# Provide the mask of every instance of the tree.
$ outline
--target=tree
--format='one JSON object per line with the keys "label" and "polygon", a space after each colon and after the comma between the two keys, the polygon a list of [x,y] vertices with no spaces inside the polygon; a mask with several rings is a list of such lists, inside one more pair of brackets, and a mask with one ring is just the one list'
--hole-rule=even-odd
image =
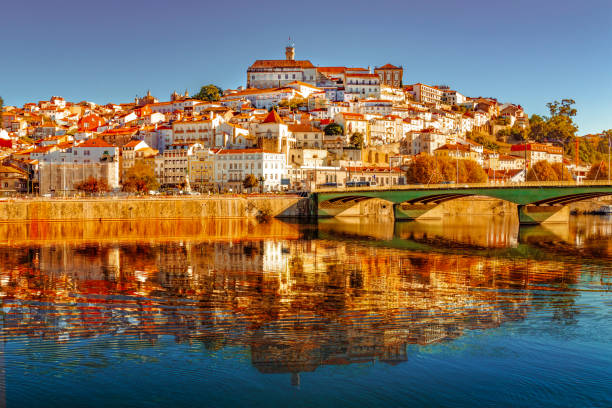
{"label": "tree", "polygon": [[329,123],[324,129],[325,136],[326,135],[341,135],[345,132],[344,131],[343,127],[339,124],[335,123]]}
{"label": "tree", "polygon": [[363,133],[359,132],[356,132],[351,135],[350,140],[350,144],[357,148],[362,148],[364,144],[364,137]]}
{"label": "tree", "polygon": [[540,116],[533,113],[529,119],[530,130],[529,137],[534,140],[538,141],[545,140],[547,136],[547,132],[546,121]]}
{"label": "tree", "polygon": [[[465,182],[470,183],[485,183],[488,178],[486,173],[482,167],[476,162],[472,160],[460,160],[465,168]],[[464,182],[461,179],[460,177],[460,182]]]}
{"label": "tree", "polygon": [[308,106],[308,102],[307,99],[299,97],[298,97],[291,98],[293,99],[280,101],[278,105],[280,107],[287,107],[293,110],[299,109],[299,108]]}
{"label": "tree", "polygon": [[198,99],[206,101],[218,101],[223,93],[222,88],[212,84],[207,84],[209,85],[202,86],[199,92],[192,96],[194,99]]}
{"label": "tree", "polygon": [[552,141],[561,142],[567,145],[575,137],[578,130],[572,119],[577,113],[576,109],[572,107],[576,102],[571,99],[563,99],[561,102],[557,101],[550,102],[545,105],[549,108],[550,117],[541,117],[537,115],[532,115],[530,119],[530,137],[537,141]]}
{"label": "tree", "polygon": [[3,116],[3,99],[4,98],[0,97],[0,128],[2,128],[3,124],[2,118]]}
{"label": "tree", "polygon": [[606,162],[602,161],[598,163],[593,165],[592,165],[586,177],[589,180],[608,180],[608,174],[609,170]]}
{"label": "tree", "polygon": [[[497,143],[489,139],[489,135],[488,133],[476,130],[472,132],[467,132],[466,137],[484,146],[485,148],[496,151],[500,149],[500,145]],[[502,131],[498,132],[502,134]]]}
{"label": "tree", "polygon": [[420,154],[415,157],[408,167],[406,174],[407,182],[411,184],[428,184],[432,183],[434,184],[439,183],[442,179],[441,174],[439,174],[438,164],[435,157],[427,154]]}
{"label": "tree", "polygon": [[80,191],[91,194],[97,193],[106,192],[110,191],[107,180],[102,178],[103,179],[98,179],[93,177],[89,177],[80,183],[76,184],[75,188]]}
{"label": "tree", "polygon": [[535,163],[529,170],[527,174],[527,181],[560,181],[557,173],[552,166],[548,161],[543,160]]}
{"label": "tree", "polygon": [[555,172],[559,181],[571,181],[574,179],[573,178],[571,174],[567,168],[563,163],[554,163],[553,162],[552,167]]}
{"label": "tree", "polygon": [[415,184],[434,184],[447,182],[468,183],[480,183],[488,181],[486,173],[480,165],[472,160],[467,160],[463,159],[457,160],[446,157],[436,157],[425,154],[421,154],[416,156],[412,162],[408,167],[406,175],[408,183]]}
{"label": "tree", "polygon": [[256,176],[252,174],[248,174],[243,181],[243,187],[246,189],[250,189],[251,193],[253,188],[257,187],[259,185],[259,181]]}
{"label": "tree", "polygon": [[122,190],[128,192],[133,192],[144,193],[159,188],[159,184],[155,176],[153,168],[141,161],[137,161],[132,167],[127,170],[124,176]]}
{"label": "tree", "polygon": [[564,116],[571,117],[576,116],[577,110],[571,106],[575,104],[575,100],[571,99],[562,99],[561,102],[557,101],[550,102],[546,104],[549,110],[551,117],[560,116]]}

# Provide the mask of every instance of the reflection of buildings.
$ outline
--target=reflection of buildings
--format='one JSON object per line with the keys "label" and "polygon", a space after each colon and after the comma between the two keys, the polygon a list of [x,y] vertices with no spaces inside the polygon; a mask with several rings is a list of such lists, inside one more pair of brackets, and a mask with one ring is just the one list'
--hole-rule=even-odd
{"label": "reflection of buildings", "polygon": [[[18,336],[41,337],[63,341],[106,334],[136,336],[144,341],[154,342],[162,335],[173,335],[177,341],[202,342],[207,348],[216,349],[229,345],[246,347],[250,350],[252,364],[262,373],[292,373],[294,383],[299,381],[298,372],[315,370],[318,366],[377,361],[394,364],[407,360],[407,344],[426,345],[459,337],[465,330],[494,328],[505,322],[524,318],[532,307],[531,290],[560,282],[571,284],[577,281],[580,265],[557,260],[516,262],[512,259],[395,250],[364,245],[356,241],[295,239],[297,226],[241,224],[235,222],[232,227],[185,225],[196,238],[170,238],[169,226],[128,225],[98,226],[104,235],[112,230],[119,242],[96,243],[91,239],[74,239],[76,232],[67,227],[70,240],[51,245],[43,238],[34,246],[0,247],[0,286],[5,314],[2,336],[7,339]],[[144,235],[151,243],[136,243],[131,234],[144,234],[148,228],[157,228],[162,236]],[[56,235],[53,225],[43,236]],[[549,301],[559,307],[551,290]],[[230,238],[253,236],[249,241]],[[562,307],[571,309],[573,303],[565,302]],[[547,302],[545,295],[537,301]]]}

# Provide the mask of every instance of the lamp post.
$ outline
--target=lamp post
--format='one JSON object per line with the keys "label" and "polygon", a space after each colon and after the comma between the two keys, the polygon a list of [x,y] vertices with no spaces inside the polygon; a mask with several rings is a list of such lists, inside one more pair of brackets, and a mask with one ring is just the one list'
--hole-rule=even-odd
{"label": "lamp post", "polygon": [[455,187],[457,187],[459,183],[458,180],[459,171],[458,166],[458,138],[457,136],[455,142],[456,140],[455,146],[456,144],[456,176]]}
{"label": "lamp post", "polygon": [[610,149],[612,146],[612,140],[610,140],[610,135],[608,132],[608,184],[610,184],[610,173],[612,173],[611,169],[610,168]]}

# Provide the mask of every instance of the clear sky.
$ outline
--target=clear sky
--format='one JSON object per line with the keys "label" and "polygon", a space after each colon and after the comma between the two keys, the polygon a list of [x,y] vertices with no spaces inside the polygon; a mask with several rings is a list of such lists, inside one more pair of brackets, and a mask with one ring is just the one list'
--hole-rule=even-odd
{"label": "clear sky", "polygon": [[203,84],[214,83],[225,89],[245,85],[246,69],[256,59],[282,59],[289,34],[295,40],[297,59],[309,59],[314,65],[375,66],[389,62],[404,67],[404,83],[446,84],[469,96],[493,96],[501,101],[521,104],[528,113],[545,114],[547,101],[570,97],[577,101],[579,135],[612,128],[612,0],[555,1],[551,0],[395,1],[324,1],[294,2],[130,0],[83,1],[65,0],[54,2],[34,0],[4,2],[2,6],[0,73],[0,94],[8,105],[20,105],[30,101],[47,100],[53,95],[60,95],[70,101],[127,102],[149,90],[161,100],[168,100],[172,91],[196,90]]}

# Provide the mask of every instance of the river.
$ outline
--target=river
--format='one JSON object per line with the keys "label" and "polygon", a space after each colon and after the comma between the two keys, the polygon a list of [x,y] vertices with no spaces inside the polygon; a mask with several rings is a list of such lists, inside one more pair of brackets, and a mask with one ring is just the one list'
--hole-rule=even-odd
{"label": "river", "polygon": [[310,407],[415,406],[612,407],[612,219],[598,216],[573,216],[569,224],[522,227],[511,217],[485,217],[460,217],[432,222],[377,223],[356,219],[327,219],[315,224],[244,220],[97,222],[0,224],[0,268],[1,328],[0,337],[0,407],[192,407],[277,406]]}

